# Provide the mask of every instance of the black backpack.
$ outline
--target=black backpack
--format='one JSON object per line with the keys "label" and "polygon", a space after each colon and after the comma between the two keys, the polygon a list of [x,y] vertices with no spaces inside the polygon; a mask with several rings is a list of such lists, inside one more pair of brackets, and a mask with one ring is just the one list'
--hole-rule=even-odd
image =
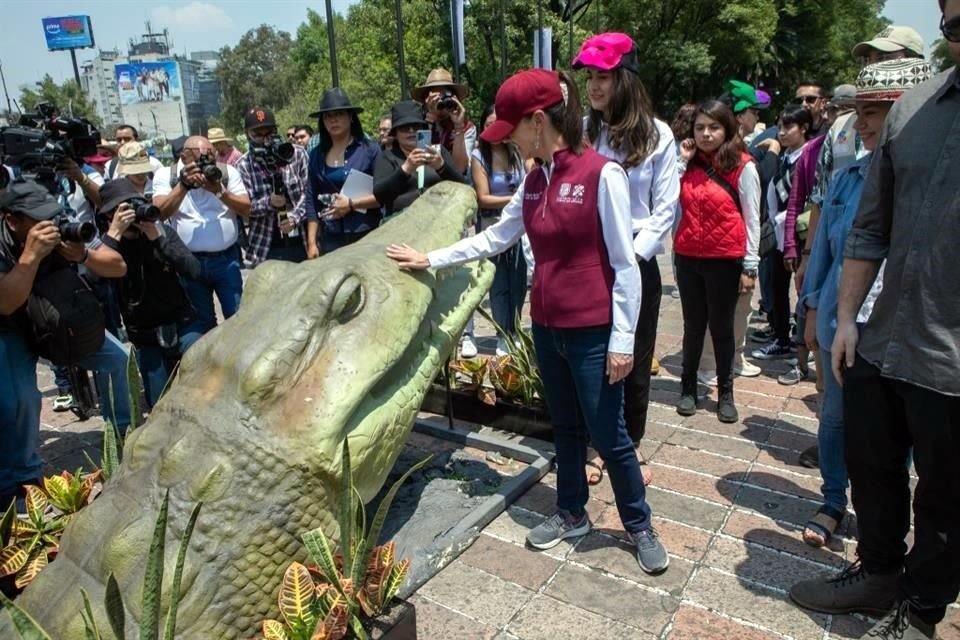
{"label": "black backpack", "polygon": [[25,311],[32,330],[32,343],[36,353],[56,365],[71,365],[98,352],[105,339],[105,319],[102,307],[87,283],[71,267],[61,267],[37,276],[25,307]]}

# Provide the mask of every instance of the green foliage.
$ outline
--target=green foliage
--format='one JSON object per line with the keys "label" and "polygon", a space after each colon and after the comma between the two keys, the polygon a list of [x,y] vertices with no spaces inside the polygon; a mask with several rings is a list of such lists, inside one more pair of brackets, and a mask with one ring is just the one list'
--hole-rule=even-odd
{"label": "green foliage", "polygon": [[934,44],[931,51],[930,58],[931,63],[935,71],[946,71],[956,64],[950,53],[949,44],[944,38],[939,38]]}
{"label": "green foliage", "polygon": [[12,523],[9,527],[4,546],[0,551],[0,577],[15,576],[15,585],[22,589],[32,582],[47,565],[51,557],[58,552],[60,539],[70,516],[56,511],[50,508],[50,498],[42,488],[34,485],[25,485],[27,519],[14,518]]}
{"label": "green foliage", "polygon": [[51,640],[51,638],[33,618],[5,596],[3,593],[0,593],[0,601],[8,613],[21,640]]}
{"label": "green foliage", "polygon": [[536,359],[532,336],[524,327],[518,310],[515,320],[516,334],[512,335],[504,331],[488,311],[478,307],[478,312],[491,323],[499,336],[503,337],[507,344],[508,355],[502,358],[496,358],[490,363],[489,372],[491,381],[497,391],[505,397],[518,399],[527,406],[532,406],[544,398],[543,382]]}
{"label": "green foliage", "polygon": [[92,473],[84,475],[81,468],[73,474],[65,470],[58,475],[46,477],[42,481],[51,505],[65,514],[74,514],[89,503],[95,484],[102,480],[103,475],[102,470],[97,470]]}
{"label": "green foliage", "polygon": [[101,124],[95,108],[95,103],[89,100],[75,80],[68,80],[59,86],[48,73],[37,86],[31,87],[25,85],[21,87],[20,106],[24,113],[34,112],[37,104],[45,102],[55,104],[62,114],[86,118],[98,126]]}
{"label": "green foliage", "polygon": [[353,483],[349,447],[346,441],[343,447],[341,472],[343,480],[338,502],[339,545],[335,548],[321,528],[303,534],[303,540],[311,559],[315,564],[319,584],[315,584],[308,568],[293,562],[285,572],[279,598],[279,605],[285,624],[275,620],[264,620],[262,630],[266,640],[341,640],[350,630],[357,639],[365,640],[369,637],[360,622],[359,615],[376,616],[385,610],[405,579],[409,564],[408,560],[396,561],[393,542],[378,546],[377,541],[388,511],[400,486],[415,472],[429,461],[430,456],[408,469],[388,490],[368,528],[363,504]]}

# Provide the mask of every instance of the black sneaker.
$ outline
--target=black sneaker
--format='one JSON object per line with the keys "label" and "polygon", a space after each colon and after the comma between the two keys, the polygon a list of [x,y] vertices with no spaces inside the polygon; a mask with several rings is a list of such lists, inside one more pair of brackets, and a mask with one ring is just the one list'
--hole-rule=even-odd
{"label": "black sneaker", "polygon": [[692,416],[696,414],[697,408],[697,400],[696,395],[683,394],[680,398],[676,406],[677,414],[684,416]]}
{"label": "black sneaker", "polygon": [[669,557],[654,528],[650,528],[636,533],[628,533],[629,538],[636,548],[636,557],[640,567],[645,573],[652,575],[659,575],[666,571],[669,565]]}
{"label": "black sneaker", "polygon": [[858,561],[849,566],[836,576],[813,579],[796,583],[789,590],[790,599],[800,607],[814,611],[832,614],[847,614],[857,612],[876,615],[882,615],[890,611],[896,601],[898,573],[888,574],[869,574]]}
{"label": "black sneaker", "polygon": [[774,340],[755,350],[751,353],[751,357],[761,360],[781,359],[789,357],[795,354],[796,350],[793,346],[789,344],[783,345]]}
{"label": "black sneaker", "polygon": [[728,391],[719,394],[717,414],[719,421],[723,423],[736,423],[739,419],[738,412],[734,402],[733,391]]}
{"label": "black sneaker", "polygon": [[903,600],[863,636],[863,640],[871,639],[876,640],[933,640],[936,635],[936,625],[932,625],[921,620],[916,616],[911,614],[909,603]]}
{"label": "black sneaker", "polygon": [[773,328],[768,326],[768,327],[751,331],[749,337],[751,341],[756,343],[765,344],[772,340],[774,336],[774,332]]}

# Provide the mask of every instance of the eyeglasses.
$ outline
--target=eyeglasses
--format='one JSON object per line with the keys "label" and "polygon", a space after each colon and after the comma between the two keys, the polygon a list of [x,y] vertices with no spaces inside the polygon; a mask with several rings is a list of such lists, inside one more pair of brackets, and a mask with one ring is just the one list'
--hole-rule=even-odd
{"label": "eyeglasses", "polygon": [[821,96],[807,95],[797,96],[796,99],[799,103],[810,104],[815,104],[823,98]]}
{"label": "eyeglasses", "polygon": [[960,16],[952,18],[948,23],[942,15],[940,26],[940,30],[946,40],[950,42],[956,43],[960,42]]}

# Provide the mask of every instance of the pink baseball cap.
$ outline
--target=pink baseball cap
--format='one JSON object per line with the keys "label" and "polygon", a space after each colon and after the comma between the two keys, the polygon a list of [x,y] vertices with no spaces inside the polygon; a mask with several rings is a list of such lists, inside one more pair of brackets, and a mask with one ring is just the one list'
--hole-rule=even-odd
{"label": "pink baseball cap", "polygon": [[591,67],[606,71],[611,71],[617,68],[624,67],[635,73],[639,73],[639,68],[635,43],[627,34],[615,32],[607,32],[588,39],[582,44],[580,51],[572,63],[573,69],[580,69],[584,67]]}
{"label": "pink baseball cap", "polygon": [[496,120],[479,135],[483,140],[492,144],[499,143],[508,138],[514,129],[524,117],[538,110],[552,107],[564,100],[557,72],[541,69],[530,69],[513,75],[503,83],[496,94],[495,103]]}

